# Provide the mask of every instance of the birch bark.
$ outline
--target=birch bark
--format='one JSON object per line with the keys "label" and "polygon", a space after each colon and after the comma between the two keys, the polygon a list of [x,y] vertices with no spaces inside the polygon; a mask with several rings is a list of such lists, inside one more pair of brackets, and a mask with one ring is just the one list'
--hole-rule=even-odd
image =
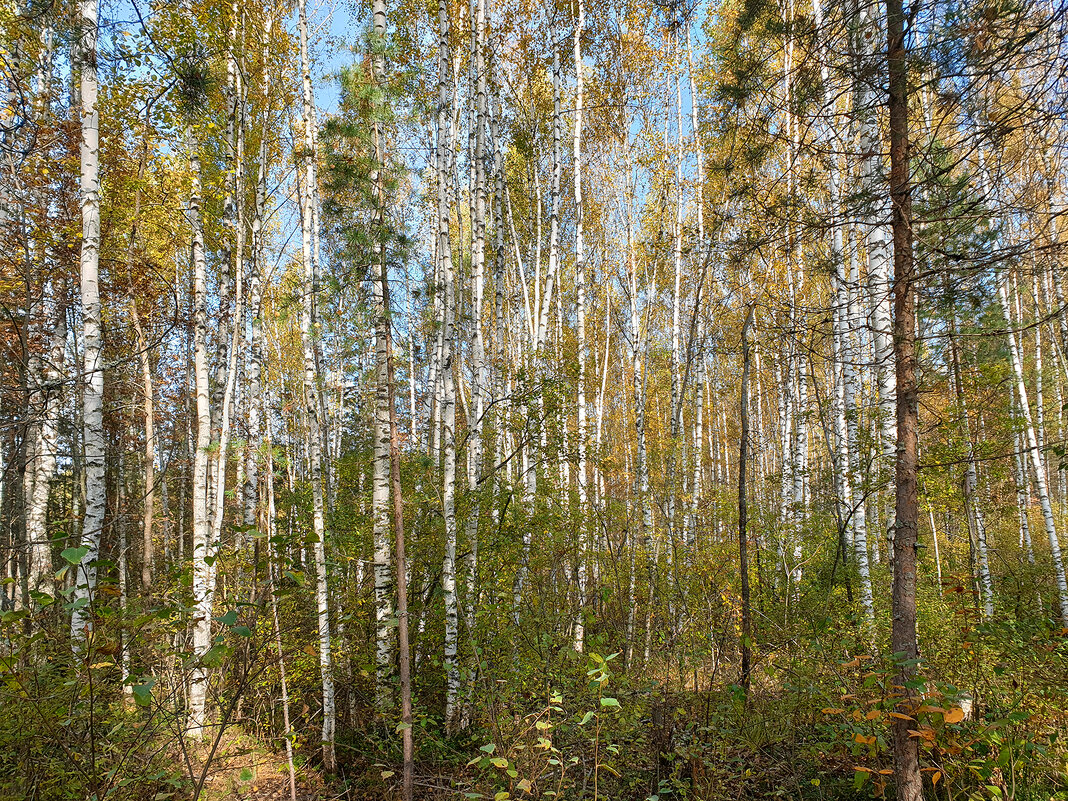
{"label": "birch bark", "polygon": [[[632,206],[635,189],[631,160],[631,147],[629,141],[624,144],[626,151],[627,183],[626,215],[627,269],[630,301],[631,357],[635,434],[636,438],[635,493],[640,513],[640,541],[648,562],[650,603],[648,614],[652,613],[651,605],[653,568],[650,540],[653,526],[653,514],[649,488],[649,476],[645,422],[646,414],[646,387],[644,378],[643,359],[646,352],[648,326],[643,324],[639,315],[638,298],[639,286],[638,282]],[[636,605],[634,596],[635,580],[633,573],[633,557],[635,549],[633,541],[628,545],[632,555],[631,586],[631,604],[632,612]],[[633,667],[633,650],[632,637],[628,635],[627,668]],[[633,619],[627,629],[633,629]]]}
{"label": "birch bark", "polygon": [[1022,359],[1015,331],[1011,327],[1012,318],[1007,286],[1008,278],[1003,275],[998,278],[998,290],[1004,316],[1010,327],[1007,331],[1008,344],[1014,373],[1017,398],[1023,418],[1027,449],[1032,468],[1035,485],[1050,547],[1058,593],[1061,621],[1068,626],[1068,584],[1046,480],[1045,460],[1038,443],[1023,373]]}
{"label": "birch bark", "polygon": [[585,0],[578,0],[573,38],[573,60],[576,77],[576,88],[573,130],[573,188],[575,208],[575,271],[578,374],[576,425],[578,513],[579,521],[576,548],[578,603],[574,623],[573,646],[576,651],[583,652],[585,631],[584,623],[587,579],[586,550],[589,546],[588,522],[587,405],[586,394],[587,370],[586,319],[587,313],[582,170],[582,145],[584,90],[584,70],[581,41],[585,26]]}
{"label": "birch bark", "polygon": [[99,268],[100,224],[99,128],[97,67],[98,0],[80,0],[77,68],[80,74],[81,124],[80,169],[80,197],[82,220],[82,237],[80,261],[80,286],[82,309],[83,370],[82,376],[85,501],[81,540],[85,553],[76,569],[71,626],[71,637],[75,650],[81,650],[92,627],[90,613],[97,582],[97,566],[106,506],[105,449],[103,418],[104,371]]}
{"label": "birch bark", "polygon": [[479,489],[483,458],[483,436],[488,378],[483,330],[483,313],[485,281],[487,186],[485,163],[486,159],[487,89],[485,55],[485,0],[470,0],[469,15],[471,23],[470,56],[475,76],[474,95],[474,114],[471,120],[473,147],[471,155],[473,171],[473,190],[471,197],[472,238],[470,260],[472,273],[470,334],[471,388],[471,414],[468,420],[467,476],[470,505],[465,526],[465,534],[468,548],[466,614],[468,630],[473,632],[477,602],[478,550],[480,508]]}
{"label": "birch bark", "polygon": [[[896,441],[895,422],[895,402],[896,384],[893,355],[890,280],[890,246],[882,184],[882,144],[879,130],[878,107],[870,81],[858,78],[854,90],[854,112],[858,122],[861,191],[866,205],[864,233],[868,264],[868,287],[870,315],[878,390],[878,427],[882,470],[888,470],[894,459]],[[864,2],[854,2],[856,30],[853,46],[857,62],[857,75],[880,74],[882,69],[871,70],[871,62],[879,57],[874,47],[880,36],[876,5]]]}
{"label": "birch bark", "polygon": [[40,422],[37,434],[36,458],[32,465],[32,490],[26,516],[26,540],[29,550],[28,588],[54,596],[55,588],[51,545],[49,541],[47,521],[48,505],[52,482],[56,471],[61,403],[61,384],[64,368],[67,333],[66,306],[66,290],[58,280],[50,280],[45,292],[46,306],[52,305],[52,333],[49,351],[41,373],[45,383],[40,389],[41,403]]}
{"label": "birch bark", "polygon": [[450,81],[452,74],[449,56],[449,16],[447,0],[438,0],[438,90],[436,163],[437,195],[437,248],[438,268],[443,286],[443,330],[441,350],[443,483],[442,492],[442,508],[445,525],[445,544],[442,573],[442,585],[445,609],[444,658],[446,685],[445,725],[451,730],[455,723],[460,682],[457,653],[458,639],[458,608],[456,594],[456,564],[457,526],[455,506],[456,472],[455,409],[456,404],[453,359],[455,339],[455,282],[450,239],[450,213],[448,193],[449,157],[448,149],[451,138],[449,133]]}
{"label": "birch bark", "polygon": [[266,245],[264,227],[267,195],[268,157],[268,134],[270,127],[270,88],[269,51],[274,19],[273,14],[269,11],[265,20],[263,32],[263,69],[261,89],[261,100],[263,104],[263,123],[261,131],[252,228],[252,261],[250,277],[249,309],[250,325],[248,360],[246,370],[249,393],[248,418],[248,456],[245,474],[244,498],[246,527],[256,525],[259,494],[259,473],[260,461],[265,455],[261,408],[263,352],[262,307],[262,290],[266,259]]}
{"label": "birch bark", "polygon": [[[856,385],[852,339],[852,302],[845,248],[845,235],[842,223],[835,222],[832,233],[832,257],[834,264],[834,308],[832,314],[834,350],[841,365],[835,424],[838,448],[837,456],[841,507],[845,516],[857,567],[865,619],[870,633],[875,621],[873,595],[868,556],[866,524],[863,513],[863,499],[854,498],[854,450],[856,446]],[[840,161],[836,157],[830,167],[830,199],[832,215],[836,221],[841,213],[842,170]],[[832,104],[829,64],[829,42],[821,40],[821,73],[824,107],[831,110]],[[813,5],[817,31],[824,29],[822,0],[815,0]]]}
{"label": "birch bark", "polygon": [[[186,136],[191,184],[187,213],[191,234],[191,260],[193,269],[194,373],[197,424],[193,471],[192,502],[192,542],[194,615],[192,627],[194,656],[200,661],[211,646],[211,627],[216,571],[215,561],[216,545],[212,537],[209,509],[209,462],[212,440],[207,323],[207,266],[204,244],[204,229],[201,209],[203,195],[199,144],[189,124]],[[197,741],[205,736],[208,672],[203,662],[194,665],[190,678],[188,732]]]}
{"label": "birch bark", "polygon": [[[698,349],[696,356],[695,399],[696,405],[693,430],[693,473],[691,481],[690,506],[685,526],[684,539],[687,546],[694,546],[698,522],[698,510],[701,502],[703,465],[705,356],[703,352],[704,342],[704,317],[695,309],[697,321],[694,346]],[[696,247],[697,261],[703,273],[708,258],[704,217],[704,156],[700,128],[700,115],[693,70],[691,32],[687,23],[686,34],[686,58],[691,110],[691,129],[696,165],[696,206],[697,236]]]}
{"label": "birch bark", "polygon": [[317,127],[308,40],[308,20],[305,0],[298,0],[304,153],[301,220],[304,272],[301,335],[303,351],[305,411],[309,428],[309,456],[312,488],[314,551],[319,659],[323,700],[323,717],[321,735],[324,768],[331,773],[335,766],[335,745],[336,709],[332,658],[326,547],[325,507],[323,481],[323,442],[320,418],[322,407],[318,352],[318,316],[319,270],[316,226],[319,218]]}

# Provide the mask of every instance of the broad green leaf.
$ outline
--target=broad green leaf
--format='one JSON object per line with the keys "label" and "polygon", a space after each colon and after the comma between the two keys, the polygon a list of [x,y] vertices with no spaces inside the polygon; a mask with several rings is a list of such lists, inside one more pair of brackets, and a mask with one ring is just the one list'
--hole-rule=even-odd
{"label": "broad green leaf", "polygon": [[222,644],[218,644],[211,647],[201,658],[201,662],[208,667],[218,667],[231,650],[226,646]]}
{"label": "broad green leaf", "polygon": [[236,610],[230,610],[223,615],[216,618],[217,621],[226,626],[231,626],[235,624],[238,618],[238,614]]}
{"label": "broad green leaf", "polygon": [[151,703],[152,689],[155,683],[155,678],[150,678],[141,684],[133,685],[132,690],[134,697],[135,703],[140,706],[147,706]]}
{"label": "broad green leaf", "polygon": [[88,546],[82,546],[80,547],[73,547],[65,549],[61,553],[62,558],[70,564],[75,565],[79,564],[87,554],[89,550]]}

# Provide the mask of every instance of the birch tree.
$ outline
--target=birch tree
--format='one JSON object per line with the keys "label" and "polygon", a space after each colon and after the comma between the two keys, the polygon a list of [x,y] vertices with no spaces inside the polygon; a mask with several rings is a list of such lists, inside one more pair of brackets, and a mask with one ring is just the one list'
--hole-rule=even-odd
{"label": "birch tree", "polygon": [[82,216],[82,233],[80,263],[80,288],[82,311],[82,340],[83,346],[82,391],[85,492],[85,507],[82,525],[80,557],[76,570],[71,622],[71,638],[76,650],[81,650],[92,627],[91,608],[97,583],[97,566],[106,506],[104,421],[103,416],[104,372],[99,270],[100,220],[99,129],[97,70],[98,0],[81,0],[78,7],[79,19],[77,58],[81,100],[80,197]]}
{"label": "birch tree", "polygon": [[573,62],[576,75],[575,105],[573,121],[573,187],[575,210],[575,266],[577,356],[578,360],[576,427],[578,512],[579,524],[577,539],[577,576],[578,604],[574,624],[573,645],[576,651],[582,652],[584,646],[585,628],[584,616],[587,585],[586,551],[589,546],[589,535],[587,529],[588,506],[587,419],[587,364],[586,319],[587,315],[586,276],[582,182],[582,149],[584,86],[584,65],[582,57],[582,37],[585,26],[585,8],[583,0],[576,0],[576,14],[573,38]]}
{"label": "birch tree", "polygon": [[[325,504],[324,499],[322,437],[320,422],[321,397],[317,339],[319,327],[317,304],[319,290],[318,237],[319,206],[318,169],[318,134],[311,74],[306,3],[300,0],[298,8],[304,149],[301,221],[304,278],[302,293],[301,337],[304,361],[305,412],[309,426],[309,446],[313,507],[313,524],[318,640],[323,703],[322,741],[324,767],[330,772],[335,768],[335,742],[336,711],[332,653],[326,548]],[[378,590],[376,562],[376,595]]]}
{"label": "birch tree", "polygon": [[998,291],[1003,313],[1010,326],[1007,330],[1007,337],[1014,376],[1014,382],[1019,408],[1023,416],[1025,443],[1032,470],[1032,476],[1050,548],[1059,601],[1061,619],[1068,627],[1068,583],[1046,477],[1045,460],[1038,441],[1024,376],[1022,358],[1016,333],[1011,327],[1011,315],[1007,285],[1008,277],[1003,274],[998,281]]}

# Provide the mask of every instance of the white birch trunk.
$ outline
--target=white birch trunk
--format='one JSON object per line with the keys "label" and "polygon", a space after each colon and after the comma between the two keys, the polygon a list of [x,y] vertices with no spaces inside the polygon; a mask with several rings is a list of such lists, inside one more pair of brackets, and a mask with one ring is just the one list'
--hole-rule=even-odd
{"label": "white birch trunk", "polygon": [[[703,316],[695,309],[697,316],[694,347],[698,349],[696,355],[695,398],[696,404],[693,437],[693,472],[691,480],[690,506],[685,526],[684,541],[691,548],[695,542],[702,488],[705,363],[703,338],[704,332]],[[707,258],[703,207],[704,171],[703,147],[700,131],[700,115],[694,77],[690,25],[686,26],[686,58],[691,110],[691,128],[696,165],[696,216],[697,222],[696,261],[703,275]]]}
{"label": "white birch trunk", "polygon": [[450,237],[450,212],[447,186],[449,165],[449,82],[452,74],[448,55],[449,20],[447,0],[438,0],[438,101],[436,166],[437,188],[437,252],[443,287],[443,330],[441,359],[443,467],[442,507],[445,524],[445,544],[442,577],[445,611],[444,658],[446,685],[446,725],[451,729],[456,719],[460,682],[457,653],[458,647],[458,609],[456,593],[456,564],[457,526],[455,506],[456,472],[454,348],[455,286]]}
{"label": "white birch trunk", "polygon": [[474,93],[474,115],[471,121],[474,147],[472,157],[474,186],[471,198],[472,239],[471,244],[472,292],[472,318],[470,322],[471,398],[471,414],[468,420],[467,478],[471,505],[465,527],[468,549],[466,614],[469,631],[474,628],[477,594],[478,545],[480,506],[478,499],[483,457],[483,435],[488,379],[483,331],[483,316],[485,276],[487,190],[485,163],[485,138],[487,111],[487,88],[484,52],[485,44],[485,0],[471,0],[469,11],[471,19],[471,62],[474,66],[475,85],[471,87]]}
{"label": "white birch trunk", "polygon": [[[640,512],[640,543],[646,554],[649,583],[649,599],[648,616],[652,615],[653,583],[655,569],[650,540],[653,526],[652,502],[649,491],[649,476],[645,425],[646,407],[646,387],[644,378],[643,361],[646,350],[647,326],[643,326],[638,310],[638,283],[632,209],[634,191],[629,141],[625,146],[627,150],[627,166],[628,196],[626,200],[626,219],[627,263],[630,303],[631,351],[635,435],[636,439],[635,493]],[[633,620],[629,620],[627,667],[632,667],[633,633]],[[631,577],[631,593],[632,611],[636,600],[634,596],[635,579],[632,566]],[[635,549],[631,544],[632,558]]]}
{"label": "white birch trunk", "polygon": [[[250,318],[248,360],[246,367],[249,400],[248,407],[248,452],[244,489],[245,525],[250,527],[258,524],[257,508],[259,501],[259,473],[260,461],[265,455],[261,407],[263,354],[262,305],[262,289],[267,254],[264,227],[264,217],[266,212],[268,161],[268,132],[270,128],[270,69],[263,69],[261,90],[264,118],[260,136],[259,160],[252,228],[252,264],[250,277],[249,308]],[[274,19],[273,14],[268,13],[264,23],[263,62],[268,64],[270,42]]]}
{"label": "white birch trunk", "polygon": [[[187,139],[191,185],[187,216],[191,234],[191,255],[194,291],[194,371],[197,427],[193,470],[192,523],[193,596],[194,608],[192,627],[194,657],[201,660],[211,646],[211,627],[216,571],[215,561],[216,545],[211,536],[211,520],[209,512],[209,462],[212,444],[207,323],[207,266],[204,245],[204,231],[201,211],[202,185],[199,143],[189,125]],[[198,740],[205,736],[208,669],[199,661],[194,665],[190,679],[188,732],[191,739]]]}
{"label": "white birch trunk", "polygon": [[1029,563],[1034,566],[1035,560],[1029,522],[1030,497],[1023,455],[1025,451],[1022,435],[1017,431],[1014,440],[1014,451],[1013,458],[1014,480],[1017,500],[1019,547],[1025,549]]}
{"label": "white birch trunk", "polygon": [[936,562],[936,575],[939,591],[940,595],[942,591],[942,569],[937,528],[933,508],[928,500],[929,521],[930,521],[932,543],[933,543]]}
{"label": "white birch trunk", "polygon": [[535,349],[539,357],[545,346],[548,333],[550,310],[559,269],[559,228],[562,164],[561,151],[562,129],[561,100],[561,69],[559,48],[554,45],[552,74],[553,86],[553,117],[552,130],[553,134],[552,167],[550,191],[550,215],[549,248],[544,291],[542,292],[538,306],[537,336]]}
{"label": "white birch trunk", "polygon": [[83,372],[82,376],[85,500],[81,545],[86,551],[76,569],[71,626],[71,637],[75,650],[81,650],[92,627],[91,606],[97,582],[97,561],[106,507],[105,450],[103,419],[104,373],[101,304],[99,285],[100,209],[99,149],[99,113],[97,107],[97,60],[98,0],[79,0],[78,70],[80,74],[81,115],[80,178],[80,197],[82,217],[82,236],[80,262],[80,287],[82,311]]}
{"label": "white birch trunk", "polygon": [[[682,369],[680,323],[682,300],[682,261],[683,205],[682,166],[683,156],[681,79],[676,73],[675,86],[675,113],[676,129],[674,177],[675,209],[673,224],[673,281],[671,339],[671,393],[670,430],[673,446],[677,447],[680,431],[682,380]],[[676,33],[674,44],[676,67],[678,72],[678,38]],[[669,503],[673,503],[676,488],[668,486]],[[669,515],[669,527],[674,525],[673,515]]]}
{"label": "white birch trunk", "polygon": [[52,332],[49,351],[41,373],[46,384],[41,389],[40,421],[38,427],[36,457],[32,465],[32,491],[26,515],[26,540],[29,552],[28,586],[30,590],[51,595],[55,593],[52,553],[47,524],[48,505],[52,481],[56,470],[61,404],[61,384],[64,368],[67,331],[65,289],[58,287],[59,281],[51,280],[45,292],[45,307],[52,306]]}
{"label": "white birch trunk", "polygon": [[584,211],[582,189],[582,145],[584,90],[584,65],[582,59],[581,39],[585,26],[585,11],[584,0],[577,0],[577,9],[573,39],[573,60],[576,77],[576,92],[573,131],[573,172],[575,212],[575,272],[578,373],[576,424],[578,511],[579,521],[576,546],[578,604],[574,622],[573,647],[578,652],[583,652],[585,631],[584,625],[587,581],[586,551],[589,546],[588,522],[587,407],[586,393],[587,373],[586,317],[587,313],[584,229]]}
{"label": "white birch trunk", "polygon": [[[316,576],[316,595],[319,656],[323,701],[323,717],[321,735],[324,768],[331,773],[335,766],[335,747],[336,709],[331,644],[328,581],[325,550],[326,546],[325,508],[323,478],[323,445],[321,417],[322,405],[317,349],[319,273],[317,239],[318,210],[317,143],[318,138],[308,41],[308,20],[305,0],[299,0],[300,56],[304,150],[304,186],[301,218],[304,274],[301,328],[304,363],[304,388],[307,421],[309,426],[309,453],[313,506],[314,557]],[[388,420],[387,416],[387,472],[388,476]]]}
{"label": "white birch trunk", "polygon": [[[865,619],[870,633],[874,625],[875,619],[863,500],[854,496],[855,475],[854,471],[856,440],[856,396],[855,357],[852,346],[853,305],[848,264],[846,260],[846,238],[842,223],[835,223],[832,233],[832,257],[834,264],[834,308],[832,313],[834,349],[842,370],[835,372],[839,378],[836,396],[835,427],[838,448],[837,461],[841,509],[846,519],[846,529],[857,567]],[[841,161],[836,157],[830,167],[830,194],[831,212],[835,220],[841,213],[841,196],[842,176]],[[830,80],[828,43],[824,38],[821,42],[821,74],[824,108],[832,112],[834,102]],[[824,26],[823,6],[821,0],[814,0],[813,7],[817,31],[822,31]],[[832,153],[840,144],[832,133]]]}
{"label": "white birch trunk", "polygon": [[1009,327],[1007,336],[1014,373],[1018,401],[1023,415],[1029,455],[1034,475],[1035,485],[1050,546],[1058,594],[1062,622],[1068,626],[1068,585],[1046,480],[1044,457],[1038,443],[1024,380],[1022,360],[1015,332],[1011,327],[1012,316],[1009,301],[1006,276],[998,276],[998,289],[1004,315]]}

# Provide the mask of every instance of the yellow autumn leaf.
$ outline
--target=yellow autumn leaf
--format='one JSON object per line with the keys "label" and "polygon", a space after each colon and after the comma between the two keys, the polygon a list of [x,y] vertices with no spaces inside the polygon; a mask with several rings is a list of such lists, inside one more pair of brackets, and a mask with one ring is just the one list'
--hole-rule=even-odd
{"label": "yellow autumn leaf", "polygon": [[956,707],[951,709],[944,714],[944,719],[946,723],[953,724],[961,722],[964,718],[965,714],[962,708]]}

